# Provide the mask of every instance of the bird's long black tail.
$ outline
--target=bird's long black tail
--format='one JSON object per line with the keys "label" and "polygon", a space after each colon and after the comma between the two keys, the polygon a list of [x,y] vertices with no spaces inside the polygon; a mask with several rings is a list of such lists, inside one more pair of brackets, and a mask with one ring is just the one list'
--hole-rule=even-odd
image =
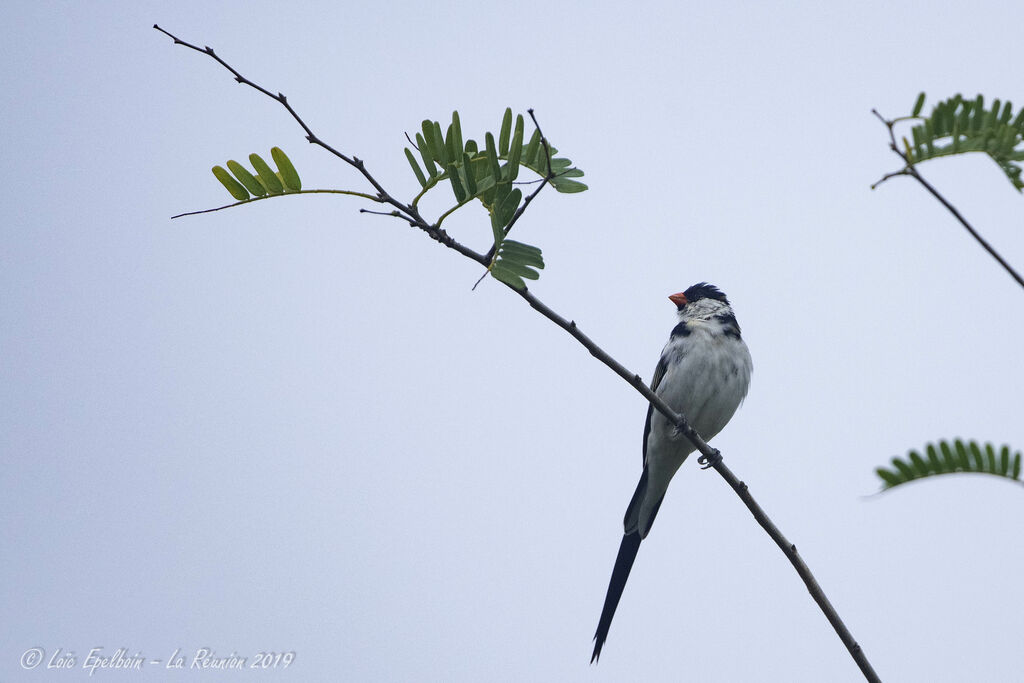
{"label": "bird's long black tail", "polygon": [[609,631],[613,616],[619,602],[642,540],[639,532],[635,531],[624,535],[620,546],[611,577],[602,612],[594,639],[595,645],[591,661],[592,664],[599,659],[600,653]]}

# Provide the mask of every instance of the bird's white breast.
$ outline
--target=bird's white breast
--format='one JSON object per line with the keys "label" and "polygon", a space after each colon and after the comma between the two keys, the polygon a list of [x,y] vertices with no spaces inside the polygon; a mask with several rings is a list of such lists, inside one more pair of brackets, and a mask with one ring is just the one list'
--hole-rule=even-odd
{"label": "bird's white breast", "polygon": [[[708,442],[719,433],[729,421],[747,393],[753,364],[745,343],[738,337],[725,334],[717,321],[694,320],[687,323],[690,334],[673,337],[662,352],[668,362],[664,374],[656,392],[675,410],[682,413],[693,428]],[[670,479],[688,454],[695,450],[689,440],[674,431],[673,425],[662,415],[655,411],[648,440],[648,464],[655,479]]]}

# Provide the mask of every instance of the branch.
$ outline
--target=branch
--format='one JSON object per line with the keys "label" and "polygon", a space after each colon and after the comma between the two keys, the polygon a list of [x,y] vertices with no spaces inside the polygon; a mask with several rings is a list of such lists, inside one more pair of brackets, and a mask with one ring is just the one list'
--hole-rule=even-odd
{"label": "branch", "polygon": [[[752,497],[744,483],[738,480],[724,463],[721,453],[708,445],[690,425],[682,414],[676,412],[647,386],[638,374],[629,371],[581,331],[574,321],[568,321],[550,308],[525,288],[519,290],[504,282],[508,288],[520,296],[533,308],[567,332],[584,346],[592,355],[611,369],[633,387],[674,425],[702,454],[697,461],[705,468],[714,467],[736,492],[758,522],[786,555],[867,679],[872,682],[880,681],[863,652],[824,594],[807,566],[796,552],[796,547],[785,538]],[[173,38],[176,43],[209,55],[234,74],[238,82],[247,84],[282,104],[307,133],[307,138],[357,168],[377,190],[379,201],[395,206],[412,227],[418,227],[446,246],[487,267],[494,253],[479,254],[452,239],[436,225],[427,224],[414,206],[407,206],[393,199],[366,170],[362,161],[344,155],[317,138],[287,102],[282,94],[275,95],[246,79],[216,55],[211,48],[202,49],[182,41],[154,24],[156,29]],[[536,196],[552,177],[550,146],[541,134],[547,158],[548,172],[538,188],[528,196],[505,229],[506,234]],[[539,132],[532,108],[529,112]]]}
{"label": "branch", "polygon": [[916,180],[944,206],[963,226],[968,232],[1010,275],[1020,286],[1024,287],[1024,279],[968,222],[952,204],[918,173],[915,166],[910,160],[905,152],[900,150],[895,139],[894,127],[897,122],[914,117],[903,117],[899,119],[889,120],[885,119],[876,109],[872,109],[872,113],[887,127],[890,138],[890,149],[903,160],[905,167],[899,171],[888,173],[870,187],[873,189],[892,177],[903,175],[912,177]]}
{"label": "branch", "polygon": [[424,231],[433,239],[486,266],[490,262],[484,256],[456,241],[437,225],[429,223],[422,218],[416,206],[406,205],[392,197],[369,172],[360,158],[347,156],[322,140],[315,134],[291,106],[284,95],[280,93],[276,95],[246,78],[221,58],[209,47],[201,48],[180,39],[155,24],[153,28],[173,39],[175,43],[209,56],[234,75],[236,82],[249,86],[280,103],[303,129],[309,142],[318,145],[358,170],[374,188],[378,195],[372,200],[393,205],[411,225]]}

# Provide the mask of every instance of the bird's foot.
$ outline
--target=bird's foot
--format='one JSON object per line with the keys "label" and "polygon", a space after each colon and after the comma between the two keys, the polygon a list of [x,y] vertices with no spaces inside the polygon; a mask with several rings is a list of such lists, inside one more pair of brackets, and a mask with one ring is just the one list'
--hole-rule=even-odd
{"label": "bird's foot", "polygon": [[723,460],[723,457],[718,449],[712,449],[712,455],[702,455],[697,459],[702,469],[707,469],[713,467]]}

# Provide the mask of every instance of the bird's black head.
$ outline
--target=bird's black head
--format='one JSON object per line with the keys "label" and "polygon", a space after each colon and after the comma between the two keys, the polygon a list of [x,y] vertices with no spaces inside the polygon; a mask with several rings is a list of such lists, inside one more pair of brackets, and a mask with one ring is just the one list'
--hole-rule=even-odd
{"label": "bird's black head", "polygon": [[677,305],[677,309],[681,310],[688,304],[693,303],[702,299],[713,299],[729,304],[725,294],[716,287],[705,282],[701,282],[691,286],[683,292],[671,295],[669,299]]}

